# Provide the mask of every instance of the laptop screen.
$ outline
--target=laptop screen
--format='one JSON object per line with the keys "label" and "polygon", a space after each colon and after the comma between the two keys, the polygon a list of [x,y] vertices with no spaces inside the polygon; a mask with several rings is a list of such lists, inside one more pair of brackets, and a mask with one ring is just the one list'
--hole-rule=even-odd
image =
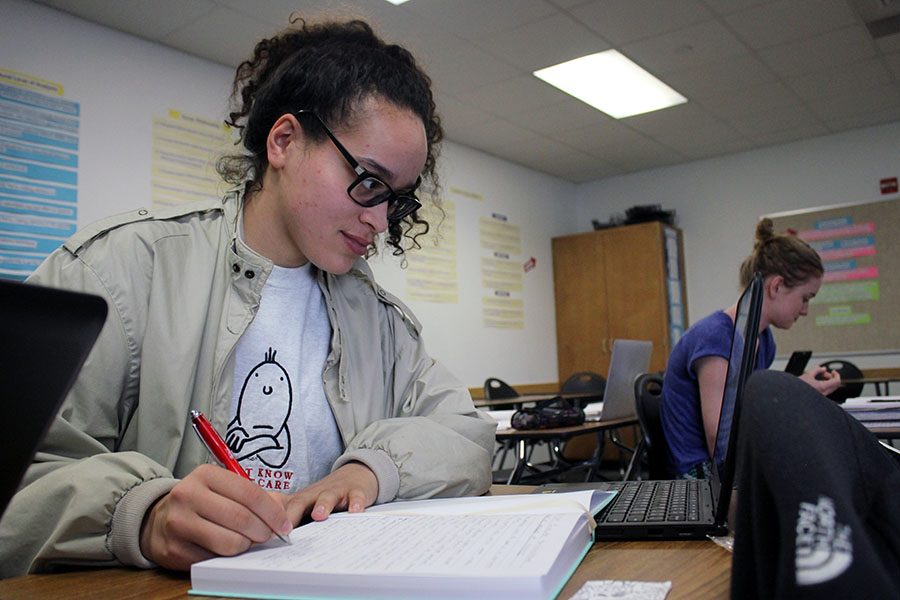
{"label": "laptop screen", "polygon": [[0,472],[0,517],[14,494],[34,455],[40,441],[49,427],[95,341],[105,321],[107,306],[104,300],[96,296],[27,284],[0,280],[0,386],[4,404],[4,418],[9,425],[4,432],[4,467]]}
{"label": "laptop screen", "polygon": [[740,410],[739,396],[748,377],[753,371],[756,360],[758,334],[762,300],[762,278],[758,273],[745,290],[738,302],[733,333],[731,350],[717,432],[712,477],[714,497],[722,501],[719,486],[727,487],[726,498],[730,498],[730,489],[734,481],[736,460],[737,426]]}

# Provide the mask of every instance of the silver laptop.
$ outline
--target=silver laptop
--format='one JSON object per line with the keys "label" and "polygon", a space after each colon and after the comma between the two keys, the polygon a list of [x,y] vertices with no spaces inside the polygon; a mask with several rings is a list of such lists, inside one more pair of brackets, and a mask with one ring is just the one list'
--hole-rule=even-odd
{"label": "silver laptop", "polygon": [[586,420],[609,420],[636,416],[634,389],[634,382],[639,375],[648,371],[652,352],[652,341],[647,341],[618,339],[614,341],[610,367],[602,403],[590,404],[585,407]]}

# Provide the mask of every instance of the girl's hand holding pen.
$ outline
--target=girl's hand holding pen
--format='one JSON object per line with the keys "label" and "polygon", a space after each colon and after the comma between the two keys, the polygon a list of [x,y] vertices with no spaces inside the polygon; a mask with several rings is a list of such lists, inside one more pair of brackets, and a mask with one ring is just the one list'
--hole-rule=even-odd
{"label": "girl's hand holding pen", "polygon": [[143,556],[161,566],[177,570],[188,570],[192,563],[214,556],[231,556],[247,550],[251,544],[268,541],[274,532],[283,542],[293,529],[293,525],[277,493],[267,493],[252,481],[232,454],[222,439],[202,413],[191,411],[191,423],[203,443],[224,469],[208,464],[199,466],[152,506],[145,515],[140,532],[140,546]]}
{"label": "girl's hand holding pen", "polygon": [[141,551],[146,558],[163,567],[178,570],[187,570],[195,562],[215,556],[231,556],[245,551],[253,544],[270,540],[273,531],[287,536],[293,528],[278,494],[266,492],[251,480],[214,465],[206,464],[198,467],[155,503],[146,513],[141,527],[140,542]]}

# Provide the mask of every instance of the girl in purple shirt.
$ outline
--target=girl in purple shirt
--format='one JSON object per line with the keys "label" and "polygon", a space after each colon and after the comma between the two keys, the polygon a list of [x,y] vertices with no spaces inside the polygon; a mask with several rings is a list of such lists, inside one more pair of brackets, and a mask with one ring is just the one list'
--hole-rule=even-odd
{"label": "girl in purple shirt", "polygon": [[[669,452],[669,465],[674,475],[681,477],[708,477],[727,372],[736,308],[736,304],[712,314],[694,324],[677,343],[669,358],[664,380],[661,418]],[[824,271],[819,255],[807,244],[794,235],[774,233],[772,220],[765,218],[758,222],[753,252],[745,259],[740,269],[741,288],[748,285],[754,273],[759,272],[764,276],[764,298],[760,322],[760,336],[755,369],[768,369],[775,357],[775,345],[770,326],[788,330],[799,317],[808,314],[808,305],[819,289]],[[817,366],[800,377],[825,396],[841,385],[839,374]]]}

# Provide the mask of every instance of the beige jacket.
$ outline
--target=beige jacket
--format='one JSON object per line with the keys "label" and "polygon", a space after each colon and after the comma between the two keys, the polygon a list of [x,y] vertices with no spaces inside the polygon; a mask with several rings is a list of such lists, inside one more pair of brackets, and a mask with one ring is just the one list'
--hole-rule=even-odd
{"label": "beige jacket", "polygon": [[[61,564],[154,566],[141,555],[138,542],[142,517],[150,505],[184,476],[210,458],[187,422],[190,409],[203,410],[220,432],[225,430],[231,399],[235,344],[254,317],[272,263],[252,251],[235,236],[240,202],[233,194],[222,201],[208,201],[178,208],[152,211],[143,209],[102,221],[81,230],[46,260],[29,281],[98,294],[109,303],[109,317],[75,385],[0,524],[0,577],[45,570]],[[375,283],[367,263],[360,259],[349,273],[339,276],[318,272],[333,330],[331,349],[323,370],[324,387],[346,449],[333,468],[352,460],[364,462],[378,476],[378,502],[426,497],[482,494],[490,487],[495,424],[476,410],[465,387],[424,351],[419,324],[407,308]]]}

